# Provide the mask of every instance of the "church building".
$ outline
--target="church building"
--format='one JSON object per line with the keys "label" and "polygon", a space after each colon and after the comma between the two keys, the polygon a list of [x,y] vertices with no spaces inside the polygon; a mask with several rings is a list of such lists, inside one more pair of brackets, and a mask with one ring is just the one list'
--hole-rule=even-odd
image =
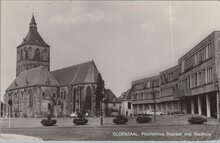
{"label": "church building", "polygon": [[50,47],[43,39],[40,35],[37,30],[37,24],[33,14],[29,27],[29,31],[26,37],[24,38],[22,43],[17,48],[16,76],[16,77],[9,87],[8,87],[4,96],[4,101],[6,104],[6,111],[5,115],[12,117],[41,117],[45,116],[49,114],[56,117],[61,117],[68,116],[73,112],[86,114],[89,116],[96,116],[100,114],[100,110],[96,106],[96,96],[95,94],[96,82],[99,72],[94,62],[95,61],[90,61],[76,65],[71,66],[60,69],[54,71],[50,71]]}

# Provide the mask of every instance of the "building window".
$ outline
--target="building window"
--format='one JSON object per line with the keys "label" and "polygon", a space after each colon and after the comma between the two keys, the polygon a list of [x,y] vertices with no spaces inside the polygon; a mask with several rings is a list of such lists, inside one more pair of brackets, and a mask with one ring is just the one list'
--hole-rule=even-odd
{"label": "building window", "polygon": [[189,89],[191,87],[190,82],[190,76],[186,78],[186,89]]}
{"label": "building window", "polygon": [[184,71],[186,71],[192,68],[193,68],[193,67],[195,64],[194,56],[191,57],[185,61],[185,67]]}
{"label": "building window", "polygon": [[132,95],[134,96],[134,100],[137,100],[137,94]]}
{"label": "building window", "polygon": [[25,59],[28,59],[28,50],[25,50]]}
{"label": "building window", "polygon": [[35,57],[36,59],[40,59],[40,52],[38,48],[37,48],[35,52]]}
{"label": "building window", "polygon": [[57,97],[57,99],[60,98],[60,94],[58,92]]}
{"label": "building window", "polygon": [[43,60],[47,61],[48,59],[48,54],[47,49],[44,49],[43,52]]}
{"label": "building window", "polygon": [[185,61],[182,61],[181,68],[181,73],[185,72],[184,71],[185,65]]}
{"label": "building window", "polygon": [[20,61],[20,50],[17,50],[17,60]]}
{"label": "building window", "polygon": [[206,48],[206,51],[207,59],[211,57],[212,57],[211,50],[211,43],[209,43]]}
{"label": "building window", "polygon": [[198,63],[197,58],[197,54],[194,55],[194,60],[196,66]]}
{"label": "building window", "polygon": [[211,82],[212,80],[212,67],[208,68],[206,74],[207,72],[207,83]]}
{"label": "building window", "polygon": [[195,88],[198,84],[198,80],[197,73],[195,73]]}
{"label": "building window", "polygon": [[64,91],[64,96],[63,97],[65,101],[66,98],[66,91]]}
{"label": "building window", "polygon": [[56,94],[54,92],[53,94],[53,98],[56,98]]}
{"label": "building window", "polygon": [[23,58],[23,50],[21,48],[20,55],[20,60],[24,59]]}
{"label": "building window", "polygon": [[42,96],[43,97],[45,97],[45,93],[43,91]]}
{"label": "building window", "polygon": [[28,59],[31,59],[31,54],[32,50],[30,46],[28,49]]}
{"label": "building window", "polygon": [[59,98],[63,99],[63,92],[61,92],[61,97]]}
{"label": "building window", "polygon": [[140,99],[143,100],[143,93],[144,92],[140,93]]}
{"label": "building window", "polygon": [[131,109],[131,102],[128,102],[128,109]]}
{"label": "building window", "polygon": [[205,74],[203,73],[203,69],[202,71],[198,72],[198,85],[202,85],[204,83],[205,79],[204,76],[205,78]]}

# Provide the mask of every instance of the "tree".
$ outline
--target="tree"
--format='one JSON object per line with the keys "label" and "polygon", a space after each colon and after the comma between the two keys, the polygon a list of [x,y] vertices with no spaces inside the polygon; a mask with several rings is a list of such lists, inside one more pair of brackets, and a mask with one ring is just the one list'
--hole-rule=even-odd
{"label": "tree", "polygon": [[156,87],[152,82],[151,87],[151,93],[153,97],[153,101],[154,113],[154,122],[156,122],[156,100],[155,102],[156,94]]}
{"label": "tree", "polygon": [[104,97],[104,82],[100,73],[99,72],[97,79],[96,83],[97,81],[97,86],[95,91],[96,97],[96,116],[97,114],[97,110],[100,109],[101,119],[101,123],[99,124],[103,124],[102,111],[102,100]]}
{"label": "tree", "polygon": [[1,105],[0,110],[1,108],[1,113],[0,117],[4,116],[3,115],[3,111],[4,113],[3,108],[3,102],[1,100]]}

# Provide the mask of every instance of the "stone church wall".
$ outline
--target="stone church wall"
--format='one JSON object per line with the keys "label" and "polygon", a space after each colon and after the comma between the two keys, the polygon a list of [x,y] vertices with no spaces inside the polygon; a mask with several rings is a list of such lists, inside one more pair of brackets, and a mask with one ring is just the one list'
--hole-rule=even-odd
{"label": "stone church wall", "polygon": [[[48,113],[48,102],[49,103],[53,103],[51,101],[47,101],[43,102],[43,92],[45,95],[49,94],[53,96],[54,93],[57,94],[57,88],[55,87],[47,87],[33,86],[35,87],[30,87],[8,91],[7,92],[4,98],[6,105],[6,116],[9,116],[10,113],[10,117],[41,117]],[[12,105],[8,105],[10,99],[12,101]],[[46,103],[47,103],[47,104],[43,104]]]}
{"label": "stone church wall", "polygon": [[42,116],[46,116],[50,114],[50,115],[54,115],[56,106],[56,102],[55,102],[58,96],[58,87],[41,87],[40,93],[37,95],[40,95],[41,100],[40,105],[41,103],[40,113]]}
{"label": "stone church wall", "polygon": [[[17,49],[17,60],[16,71],[16,75],[17,75],[23,71],[31,69],[39,66],[43,66],[47,67],[48,71],[50,70],[50,53],[50,49],[47,47],[38,46],[34,45],[25,45],[18,48]],[[39,58],[36,58],[36,53],[35,55],[36,49],[40,50],[39,51]]]}

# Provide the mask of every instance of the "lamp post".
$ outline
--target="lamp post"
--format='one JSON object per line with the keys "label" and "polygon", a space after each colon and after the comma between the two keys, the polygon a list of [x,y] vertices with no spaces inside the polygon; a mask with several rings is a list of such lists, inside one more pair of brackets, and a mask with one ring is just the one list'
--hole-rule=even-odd
{"label": "lamp post", "polygon": [[104,92],[105,94],[104,87],[104,82],[100,73],[99,72],[97,79],[97,85],[95,93],[96,91],[96,100],[97,98],[96,102],[99,103],[97,105],[99,106],[100,110],[100,114],[101,120],[100,121],[100,125],[103,125],[103,121],[102,108],[102,104],[103,96],[105,95]]}
{"label": "lamp post", "polygon": [[9,129],[11,127],[10,118],[11,118],[12,106],[12,100],[11,98],[8,102],[9,108]]}
{"label": "lamp post", "polygon": [[[103,114],[102,104],[103,102],[103,98],[105,94],[105,90],[103,85],[103,88],[101,90],[101,98],[100,102],[101,102],[100,110],[101,114],[100,112],[101,115],[100,118],[101,116],[100,125],[103,125],[103,117],[104,119]],[[103,84],[104,86],[104,82],[103,80]]]}
{"label": "lamp post", "polygon": [[103,120],[102,107],[102,99],[99,101],[101,102],[100,111],[101,112],[100,115],[101,113],[100,118],[101,118],[100,121],[100,125],[103,125]]}

